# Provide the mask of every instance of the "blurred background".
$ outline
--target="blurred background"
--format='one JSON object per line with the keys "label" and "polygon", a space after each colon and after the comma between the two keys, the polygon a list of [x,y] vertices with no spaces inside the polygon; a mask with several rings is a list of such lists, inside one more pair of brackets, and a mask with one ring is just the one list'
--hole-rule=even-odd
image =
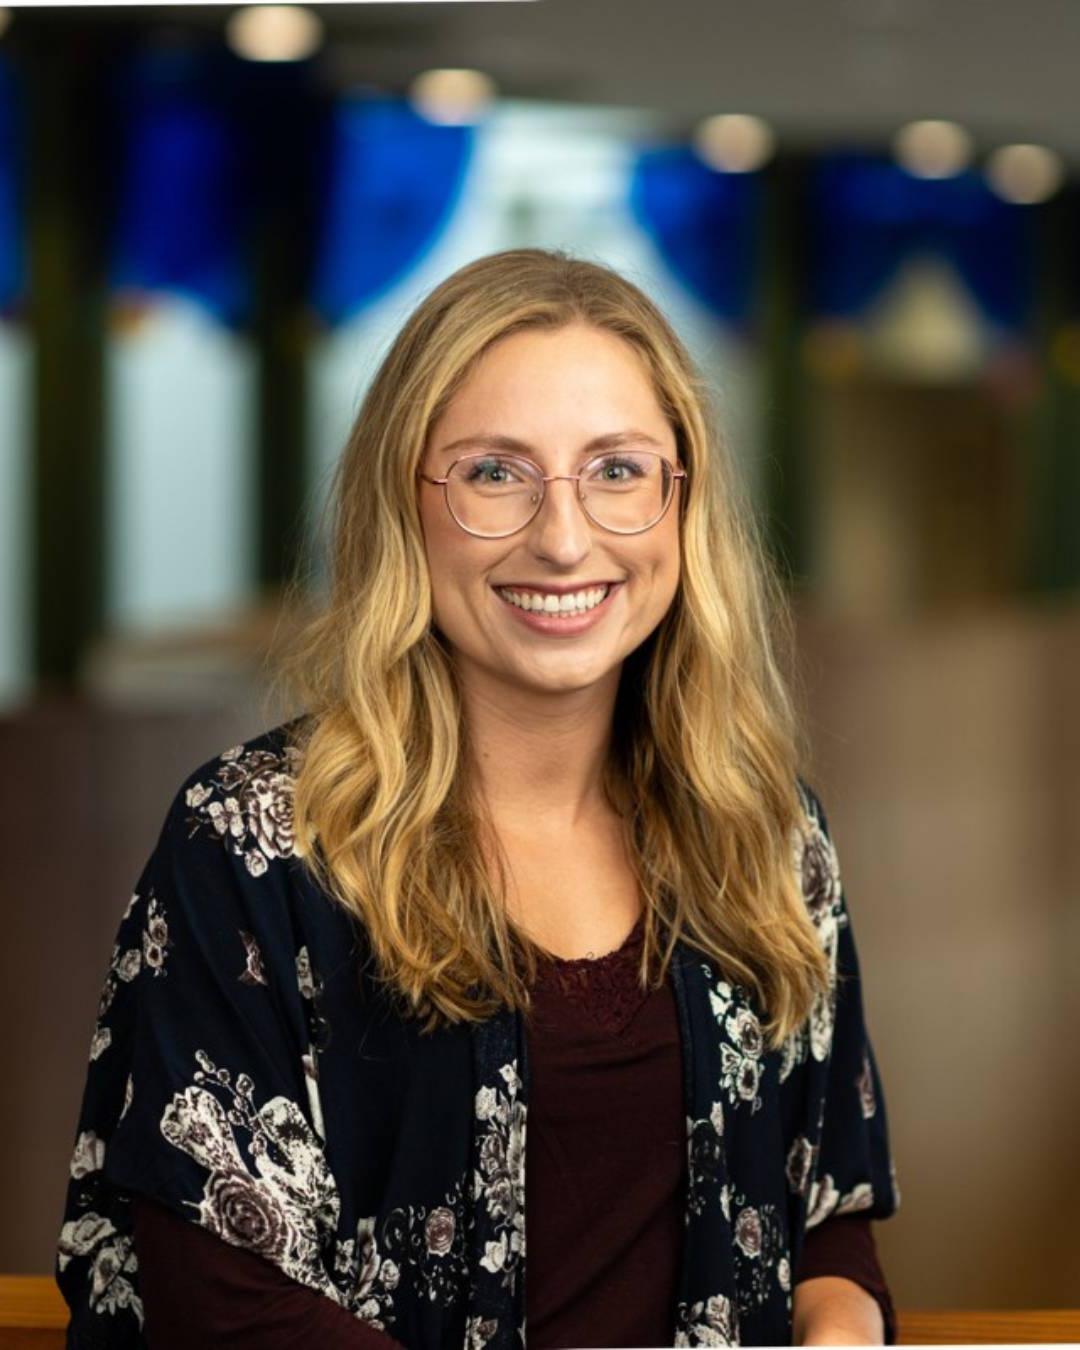
{"label": "blurred background", "polygon": [[272,725],[266,663],[296,561],[309,556],[311,602],[322,587],[320,519],[329,475],[379,355],[419,297],[463,262],[501,247],[551,245],[616,266],[658,299],[698,359],[795,604],[818,787],[829,812],[861,954],[867,1017],[884,1081],[903,1207],[875,1233],[899,1307],[1059,1307],[1080,1302],[1080,1064],[1080,438],[1080,7],[1065,0],[754,0],[499,0],[288,7],[19,8],[0,11],[0,861],[5,919],[1,1270],[50,1272],[98,996],[117,923],[181,777],[226,746]]}

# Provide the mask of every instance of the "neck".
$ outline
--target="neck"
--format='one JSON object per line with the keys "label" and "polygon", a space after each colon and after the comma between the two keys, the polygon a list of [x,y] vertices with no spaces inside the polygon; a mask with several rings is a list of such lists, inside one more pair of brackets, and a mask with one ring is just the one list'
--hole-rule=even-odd
{"label": "neck", "polygon": [[617,668],[609,679],[587,689],[549,693],[493,685],[485,681],[471,681],[463,692],[471,758],[480,793],[495,822],[504,829],[532,834],[540,830],[569,832],[612,813],[603,791],[603,770],[609,754],[619,672]]}

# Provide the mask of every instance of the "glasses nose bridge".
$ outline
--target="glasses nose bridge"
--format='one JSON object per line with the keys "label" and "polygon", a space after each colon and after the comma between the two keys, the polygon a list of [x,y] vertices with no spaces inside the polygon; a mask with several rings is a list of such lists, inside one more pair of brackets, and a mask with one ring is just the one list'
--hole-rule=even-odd
{"label": "glasses nose bridge", "polygon": [[559,481],[568,481],[574,483],[574,497],[586,518],[592,523],[592,518],[585,509],[581,489],[580,480],[582,476],[581,470],[577,474],[545,475],[537,466],[541,489],[540,495],[535,507],[531,520],[535,520],[544,506],[547,496],[548,483]]}

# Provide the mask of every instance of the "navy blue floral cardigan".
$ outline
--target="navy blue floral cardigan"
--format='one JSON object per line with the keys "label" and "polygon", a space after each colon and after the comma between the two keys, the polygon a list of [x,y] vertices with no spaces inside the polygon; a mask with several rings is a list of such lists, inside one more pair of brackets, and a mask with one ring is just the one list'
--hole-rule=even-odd
{"label": "navy blue floral cardigan", "polygon": [[[519,1350],[525,1343],[525,1143],[529,1082],[522,1021],[513,1013],[422,1037],[377,988],[358,923],[314,885],[293,850],[292,790],[297,755],[279,727],[202,765],[181,787],[121,921],[94,1030],[57,1255],[56,1278],[71,1308],[69,1347],[141,1346],[142,1310],[130,1212],[131,1193],[145,1194],[232,1244],[250,1250],[414,1350]],[[807,817],[793,844],[793,863],[835,979],[804,1028],[774,1052],[764,1050],[761,1010],[745,988],[726,982],[701,954],[680,943],[672,971],[683,1042],[688,1177],[674,1345],[784,1345],[792,1340],[792,1278],[806,1230],[831,1215],[858,1211],[881,1220],[899,1207],[881,1084],[864,1021],[855,944],[833,845],[818,798],[800,783]]]}

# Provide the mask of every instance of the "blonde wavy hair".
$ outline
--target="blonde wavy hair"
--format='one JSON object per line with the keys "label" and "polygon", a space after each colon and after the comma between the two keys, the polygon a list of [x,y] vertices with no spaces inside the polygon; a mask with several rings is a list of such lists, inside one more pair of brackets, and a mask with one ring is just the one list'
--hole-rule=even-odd
{"label": "blonde wavy hair", "polygon": [[794,649],[784,588],[770,563],[722,440],[713,428],[708,391],[680,340],[652,300],[607,266],[530,247],[481,257],[444,280],[416,308],[388,350],[356,417],[333,481],[329,595],[278,664],[278,683],[304,713],[290,724],[290,740],[301,752],[294,790],[295,848],[319,884],[362,923],[377,977],[430,1032],[441,1024],[486,1018],[501,1007],[528,1011],[538,949],[507,915],[507,860],[475,786],[455,664],[432,620],[430,584],[415,479],[431,427],[489,345],[512,332],[582,322],[618,335],[637,349],[674,431],[686,478],[680,490],[681,577],[674,602],[654,633],[624,661],[604,791],[619,815],[645,904],[641,987],[659,988],[679,938],[713,960],[728,979],[753,989],[768,1017],[763,1033],[773,1049],[802,1025],[828,980],[828,963],[800,888],[793,851],[805,818],[796,778],[805,753],[794,699],[777,657]]}

